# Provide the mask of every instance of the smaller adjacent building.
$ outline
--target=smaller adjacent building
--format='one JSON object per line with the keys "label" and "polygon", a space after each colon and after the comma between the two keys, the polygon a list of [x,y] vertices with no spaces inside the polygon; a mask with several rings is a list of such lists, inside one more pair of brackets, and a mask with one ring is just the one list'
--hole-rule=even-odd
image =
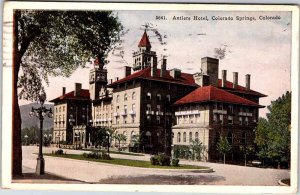
{"label": "smaller adjacent building", "polygon": [[173,146],[180,145],[190,145],[194,141],[199,141],[205,146],[206,150],[204,154],[204,160],[212,161],[219,159],[219,153],[217,150],[217,144],[221,136],[227,138],[232,147],[231,155],[229,159],[235,161],[243,158],[240,147],[254,146],[255,131],[254,130],[257,124],[258,118],[258,109],[264,107],[259,104],[259,98],[266,96],[250,89],[250,75],[246,75],[246,88],[238,85],[237,73],[233,72],[233,82],[226,81],[226,70],[222,70],[222,79],[215,78],[210,81],[209,74],[214,74],[214,71],[207,74],[206,65],[202,63],[203,72],[195,75],[199,87],[174,103],[175,119],[172,129],[173,133]]}
{"label": "smaller adjacent building", "polygon": [[75,83],[75,89],[67,94],[65,87],[63,87],[61,96],[49,101],[54,103],[54,121],[53,138],[53,142],[59,144],[61,143],[72,144],[74,143],[74,138],[82,140],[87,138],[82,132],[79,136],[78,132],[74,135],[73,128],[75,129],[79,129],[79,127],[84,127],[88,125],[91,118],[91,102],[90,97],[89,90],[83,89],[80,83]]}

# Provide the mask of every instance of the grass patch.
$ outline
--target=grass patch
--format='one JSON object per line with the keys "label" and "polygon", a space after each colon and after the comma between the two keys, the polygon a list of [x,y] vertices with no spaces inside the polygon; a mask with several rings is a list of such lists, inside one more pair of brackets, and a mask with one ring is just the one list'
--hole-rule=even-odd
{"label": "grass patch", "polygon": [[207,169],[208,167],[201,166],[187,165],[179,165],[178,167],[170,166],[151,165],[150,160],[148,161],[131,160],[127,159],[112,158],[111,160],[94,159],[90,158],[86,158],[81,155],[75,154],[58,155],[52,154],[43,154],[46,156],[51,156],[55,157],[68,158],[72,159],[89,161],[105,163],[111,164],[128,166],[135,167],[150,168],[169,169]]}
{"label": "grass patch", "polygon": [[[110,149],[109,153],[114,154],[131,155],[129,156],[145,156],[143,154],[139,154],[126,152],[118,151],[111,151]],[[103,150],[91,149],[81,149],[84,151],[96,151],[103,152],[107,152],[107,150]]]}

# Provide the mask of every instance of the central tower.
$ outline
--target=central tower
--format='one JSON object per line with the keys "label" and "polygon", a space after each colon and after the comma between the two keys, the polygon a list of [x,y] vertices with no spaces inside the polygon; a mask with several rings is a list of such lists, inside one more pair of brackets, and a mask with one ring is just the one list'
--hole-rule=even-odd
{"label": "central tower", "polygon": [[96,59],[94,62],[94,68],[90,70],[89,80],[90,88],[89,86],[90,98],[93,100],[98,99],[100,95],[100,91],[104,89],[106,89],[107,79],[107,71],[104,67],[103,63],[97,58]]}
{"label": "central tower", "polygon": [[152,51],[151,50],[151,45],[147,34],[145,30],[143,35],[138,45],[139,49],[139,50],[133,53],[133,70],[136,71],[141,70],[152,65],[150,64],[154,61],[152,60],[157,61],[157,59],[156,52]]}

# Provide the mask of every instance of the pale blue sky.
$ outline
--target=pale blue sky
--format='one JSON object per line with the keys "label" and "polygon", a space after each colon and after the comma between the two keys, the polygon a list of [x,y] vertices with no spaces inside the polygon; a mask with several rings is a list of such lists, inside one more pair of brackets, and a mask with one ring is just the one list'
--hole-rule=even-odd
{"label": "pale blue sky", "polygon": [[[123,66],[127,65],[132,65],[132,52],[136,50],[139,41],[143,33],[143,29],[142,25],[149,22],[162,35],[165,45],[161,45],[154,31],[149,30],[148,33],[153,50],[157,52],[158,60],[163,55],[167,55],[167,67],[171,69],[176,67],[181,69],[185,72],[192,73],[199,71],[202,57],[214,57],[214,48],[227,46],[227,51],[224,59],[220,60],[219,71],[220,78],[222,69],[227,69],[227,79],[232,82],[232,72],[239,72],[239,85],[245,85],[245,74],[251,74],[251,88],[267,95],[267,98],[262,98],[260,103],[265,106],[269,105],[271,101],[282,95],[285,91],[290,90],[290,72],[291,38],[291,12],[252,12],[198,11],[118,11],[117,13],[125,29],[129,29],[128,33],[122,38],[123,42],[120,46],[124,52],[124,61],[118,54],[121,50],[115,50],[114,54],[110,54],[108,58],[110,62],[107,66],[109,78],[122,77],[124,73]],[[88,80],[89,68],[76,70],[72,76],[66,79],[61,77],[51,78],[50,85],[47,89],[48,100],[52,99],[60,95],[62,86],[66,86],[68,91],[73,91],[75,82],[81,82],[84,88],[88,89]],[[172,20],[173,16],[195,16],[207,16],[210,21],[176,21]],[[232,16],[234,21],[212,21],[211,16]],[[255,17],[256,21],[239,21],[235,20],[236,16],[244,16]],[[280,16],[281,20],[259,20],[259,16]],[[156,20],[155,17],[165,15],[168,20]],[[260,113],[263,117],[267,109],[262,109]]]}

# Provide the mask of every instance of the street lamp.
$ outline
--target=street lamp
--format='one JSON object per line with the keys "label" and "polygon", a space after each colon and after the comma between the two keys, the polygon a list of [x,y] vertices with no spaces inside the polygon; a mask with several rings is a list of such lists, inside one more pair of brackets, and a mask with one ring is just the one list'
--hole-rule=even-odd
{"label": "street lamp", "polygon": [[26,142],[26,147],[27,145],[28,135],[26,134],[24,137]]}
{"label": "street lamp", "polygon": [[47,94],[43,93],[39,96],[38,103],[41,105],[39,106],[41,107],[37,108],[32,107],[30,114],[31,117],[36,116],[40,121],[40,127],[39,152],[37,160],[36,173],[36,174],[41,175],[45,174],[44,173],[45,164],[42,151],[43,139],[43,121],[45,116],[47,116],[50,118],[54,117],[53,116],[52,109],[47,109],[44,105],[46,99],[46,95]]}

